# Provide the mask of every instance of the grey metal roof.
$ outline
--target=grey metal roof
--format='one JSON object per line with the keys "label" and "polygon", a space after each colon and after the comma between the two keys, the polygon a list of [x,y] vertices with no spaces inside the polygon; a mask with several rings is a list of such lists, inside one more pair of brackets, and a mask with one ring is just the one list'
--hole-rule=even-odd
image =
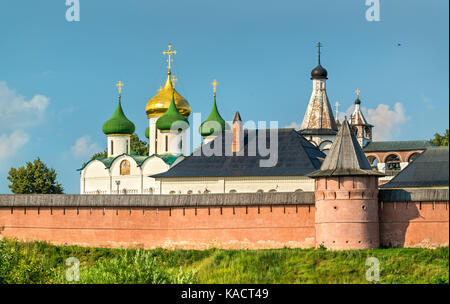
{"label": "grey metal roof", "polygon": [[[257,153],[253,156],[249,156],[250,147],[258,147],[260,135],[266,142],[266,147],[270,147],[270,135],[269,130],[244,130],[244,156],[238,156],[231,153],[232,132],[226,131],[220,136],[211,142],[202,146],[203,148],[199,148],[189,156],[166,172],[152,176],[156,178],[187,177],[262,176],[301,176],[306,175],[320,168],[321,162],[326,156],[321,151],[293,129],[277,129],[278,135],[276,139],[278,140],[278,160],[275,166],[271,167],[260,167],[260,160],[268,159],[268,156],[264,157]],[[209,156],[205,155],[204,148],[212,148],[217,144],[221,144],[222,156]],[[257,134],[249,138],[249,133]]]}
{"label": "grey metal roof", "polygon": [[384,188],[422,187],[445,186],[449,186],[449,147],[430,147],[421,154],[410,164],[397,175],[389,182],[380,187]]}
{"label": "grey metal roof", "polygon": [[372,152],[395,151],[400,151],[419,150],[423,150],[434,145],[428,141],[424,140],[411,140],[409,141],[375,141],[371,142],[364,148],[364,152]]}
{"label": "grey metal roof", "polygon": [[333,176],[358,175],[383,175],[380,173],[372,169],[354,134],[346,118],[342,123],[342,124],[336,137],[319,171],[317,171],[309,175],[310,177]]}

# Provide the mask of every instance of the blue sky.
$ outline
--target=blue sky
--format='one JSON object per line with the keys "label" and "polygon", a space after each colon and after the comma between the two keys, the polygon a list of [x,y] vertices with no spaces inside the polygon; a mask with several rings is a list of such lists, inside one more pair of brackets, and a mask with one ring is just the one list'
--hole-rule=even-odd
{"label": "blue sky", "polygon": [[123,104],[126,115],[135,123],[137,132],[143,138],[147,123],[144,107],[166,78],[166,62],[162,52],[170,42],[179,53],[174,56],[173,71],[178,79],[177,89],[190,103],[193,111],[208,115],[212,104],[210,83],[214,77],[219,81],[217,101],[222,116],[230,120],[235,111],[239,110],[244,120],[277,120],[282,127],[301,123],[312,89],[309,74],[317,62],[316,42],[323,42],[322,64],[328,71],[327,93],[333,105],[338,100],[343,113],[350,108],[355,98],[355,89],[359,87],[366,118],[375,125],[374,134],[378,140],[429,139],[436,132],[442,132],[449,126],[449,77],[448,0],[380,0],[380,22],[368,22],[365,17],[367,7],[364,0],[269,1],[235,0],[146,1],[80,0],[80,22],[67,22],[65,0],[43,1],[14,0],[0,3],[0,184],[0,193],[9,193],[7,177],[8,168],[22,165],[38,156],[58,173],[58,178],[68,193],[77,193],[79,189],[79,174],[76,170],[89,156],[92,151],[104,149],[106,139],[101,130],[102,124],[112,115],[117,103],[115,83],[120,80],[124,81]]}

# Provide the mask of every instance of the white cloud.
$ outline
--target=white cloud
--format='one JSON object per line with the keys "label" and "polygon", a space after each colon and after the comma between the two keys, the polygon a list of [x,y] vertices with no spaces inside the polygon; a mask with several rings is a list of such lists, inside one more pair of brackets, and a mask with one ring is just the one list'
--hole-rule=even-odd
{"label": "white cloud", "polygon": [[376,109],[368,109],[366,118],[369,123],[374,125],[374,130],[373,132],[374,140],[387,140],[392,139],[393,136],[400,133],[401,125],[405,123],[409,119],[406,115],[402,103],[397,102],[391,110],[389,105],[379,104]]}
{"label": "white cloud", "polygon": [[14,90],[9,88],[5,82],[0,82],[0,128],[5,129],[14,129],[35,126],[40,123],[41,123],[45,115],[46,110],[50,102],[46,96],[38,95],[33,96],[30,100],[26,100],[24,96],[17,94]]}
{"label": "white cloud", "polygon": [[15,155],[17,151],[23,147],[29,140],[29,135],[24,132],[20,130],[17,130],[8,135],[9,134],[0,134],[0,159],[5,159]]}
{"label": "white cloud", "polygon": [[291,122],[290,124],[285,127],[286,128],[294,128],[295,130],[299,130],[301,126],[301,124],[296,122]]}
{"label": "white cloud", "polygon": [[71,151],[73,155],[77,158],[81,158],[90,156],[95,153],[101,151],[103,151],[97,143],[93,142],[89,135],[84,135],[76,140],[75,144],[71,147]]}

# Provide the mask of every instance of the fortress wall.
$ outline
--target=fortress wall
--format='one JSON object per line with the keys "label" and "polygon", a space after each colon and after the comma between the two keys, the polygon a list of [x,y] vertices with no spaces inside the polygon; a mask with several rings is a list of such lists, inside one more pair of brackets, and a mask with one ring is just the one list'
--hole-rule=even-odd
{"label": "fortress wall", "polygon": [[[73,244],[85,246],[112,247],[176,248],[205,249],[210,247],[225,248],[249,248],[256,249],[294,247],[308,248],[314,246],[314,208],[311,193],[303,193],[286,195],[281,193],[262,195],[258,194],[201,195],[179,196],[92,196],[88,199],[79,196],[64,204],[56,201],[56,197],[21,197],[29,203],[21,203],[20,197],[14,196],[14,202],[0,204],[0,227],[2,236],[24,240],[40,240],[58,244]],[[254,202],[257,197],[262,203]],[[174,204],[169,203],[175,198]],[[267,199],[272,202],[270,207]],[[152,201],[156,197],[158,202]]]}
{"label": "fortress wall", "polygon": [[385,246],[404,247],[419,247],[432,248],[440,246],[449,246],[449,230],[448,189],[420,189],[414,190],[397,189],[393,190],[380,190],[379,200],[380,228],[380,243]]}
{"label": "fortress wall", "polygon": [[[244,248],[259,249],[288,247],[309,248],[315,246],[315,208],[313,191],[298,193],[207,194],[189,195],[0,195],[0,236],[22,240],[39,240],[59,244],[105,247],[122,247],[206,249],[211,247],[222,248]],[[380,239],[382,244],[406,247],[425,247],[448,246],[449,230],[448,189],[437,189],[432,191],[414,190],[379,190]]]}

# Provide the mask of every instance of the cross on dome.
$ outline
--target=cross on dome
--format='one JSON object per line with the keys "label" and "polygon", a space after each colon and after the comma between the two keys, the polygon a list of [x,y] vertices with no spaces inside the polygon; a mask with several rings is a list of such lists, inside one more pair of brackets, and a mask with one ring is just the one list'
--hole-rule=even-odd
{"label": "cross on dome", "polygon": [[215,78],[211,84],[213,87],[213,91],[215,97],[216,94],[216,89],[218,84],[219,84]]}
{"label": "cross on dome", "polygon": [[171,56],[175,54],[177,54],[177,52],[176,50],[172,50],[172,45],[170,44],[168,45],[168,49],[167,51],[163,51],[164,56],[165,55],[168,55],[168,60],[167,58],[168,66],[168,72],[170,75],[171,69],[171,63],[172,61]]}
{"label": "cross on dome", "polygon": [[124,86],[124,85],[122,81],[119,81],[116,85],[118,89],[119,92],[119,96],[121,96],[122,87]]}

